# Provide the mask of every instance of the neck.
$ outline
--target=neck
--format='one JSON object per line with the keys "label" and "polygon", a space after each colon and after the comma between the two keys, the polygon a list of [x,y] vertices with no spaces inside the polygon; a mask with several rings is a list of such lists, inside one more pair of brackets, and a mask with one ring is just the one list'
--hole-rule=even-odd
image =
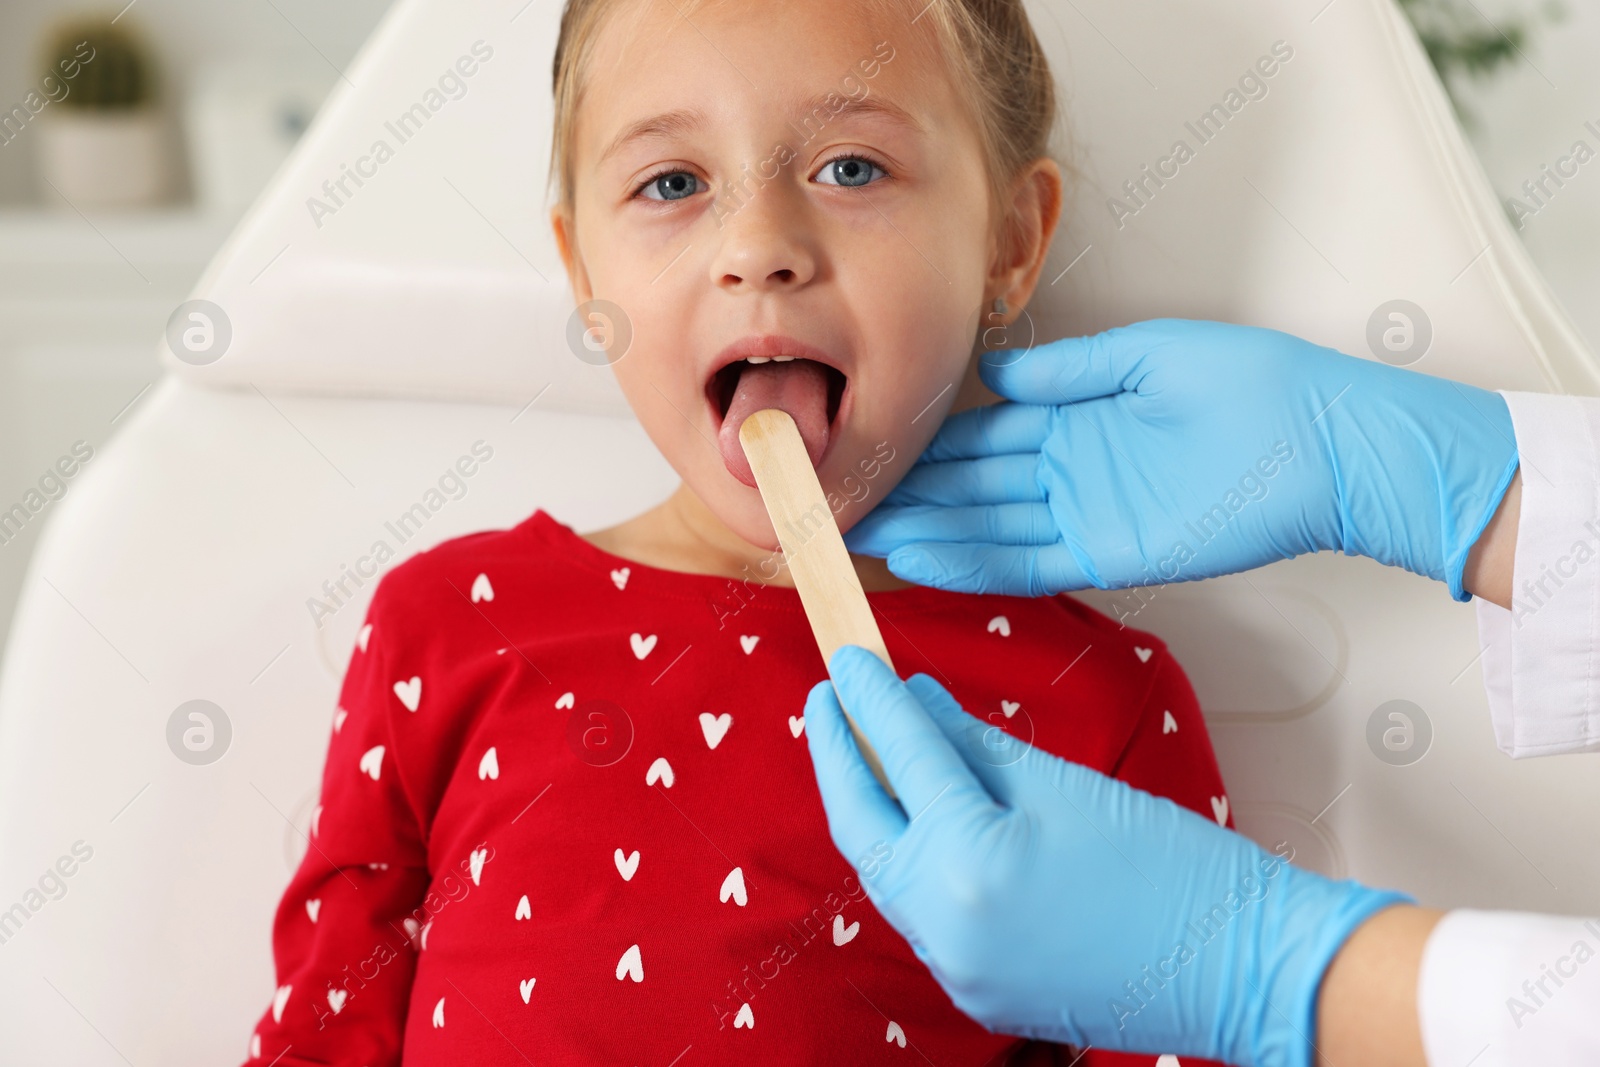
{"label": "neck", "polygon": [[[727,527],[686,484],[682,483],[662,504],[615,527],[582,535],[593,544],[616,555],[666,569],[743,579],[754,578],[763,584],[793,588],[793,580],[780,555],[750,544]],[[880,558],[852,554],[850,558],[865,591],[881,591],[908,587],[912,584],[895,577]]]}

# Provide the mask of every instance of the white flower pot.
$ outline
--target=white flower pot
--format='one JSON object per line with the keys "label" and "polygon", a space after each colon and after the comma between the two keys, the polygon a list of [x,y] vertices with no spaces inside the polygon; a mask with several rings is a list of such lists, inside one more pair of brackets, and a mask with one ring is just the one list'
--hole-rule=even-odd
{"label": "white flower pot", "polygon": [[[40,174],[58,193],[79,210],[140,207],[158,203],[169,195],[173,182],[173,157],[162,115],[154,108],[102,111],[87,111],[53,107],[38,125]],[[56,199],[46,188],[46,199]]]}

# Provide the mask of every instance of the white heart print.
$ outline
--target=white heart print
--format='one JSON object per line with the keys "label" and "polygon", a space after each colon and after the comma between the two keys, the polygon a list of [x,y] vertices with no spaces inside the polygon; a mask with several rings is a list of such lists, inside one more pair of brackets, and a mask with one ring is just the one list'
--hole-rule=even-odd
{"label": "white heart print", "polygon": [[348,997],[348,991],[343,989],[329,989],[327,996],[328,1003],[334,1014],[338,1014],[342,1009]]}
{"label": "white heart print", "polygon": [[536,980],[535,978],[529,978],[519,982],[519,989],[523,1000],[525,1004],[529,1003],[530,999]]}
{"label": "white heart print", "polygon": [[1017,702],[1002,699],[1001,703],[1004,716],[1009,719],[1013,717],[1021,705]]}
{"label": "white heart print", "polygon": [[249,1050],[249,1055],[252,1059],[260,1057],[260,1036],[259,1032],[252,1033]]}
{"label": "white heart print", "polygon": [[788,719],[789,727],[791,733],[794,738],[799,738],[805,727],[805,720],[803,716],[795,716],[791,715]]}
{"label": "white heart print", "polygon": [[1135,646],[1134,650],[1137,656],[1142,663],[1147,663],[1150,659],[1153,653],[1153,649],[1140,646]]}
{"label": "white heart print", "polygon": [[625,881],[631,881],[638,867],[640,860],[640,852],[636,848],[631,855],[625,857],[620,847],[614,850],[614,862],[619,873]]}
{"label": "white heart print", "polygon": [[499,766],[495,747],[491,746],[484,754],[480,761],[478,769],[478,780],[497,779],[499,775]]}
{"label": "white heart print", "polygon": [[441,997],[435,1005],[432,1016],[432,1024],[434,1028],[442,1028],[445,1024],[444,1008],[445,998]]}
{"label": "white heart print", "polygon": [[619,591],[624,589],[626,585],[631,572],[630,567],[625,567],[618,569],[610,570],[610,576],[616,587]]}
{"label": "white heart print", "polygon": [[348,715],[347,709],[337,708],[333,722],[333,730],[335,734],[339,733]]}
{"label": "white heart print", "polygon": [[842,946],[855,938],[858,934],[860,925],[859,921],[853,922],[846,928],[842,914],[835,914],[833,926],[833,940],[836,946]]}
{"label": "white heart print", "polygon": [[631,978],[636,983],[642,982],[643,977],[642,960],[639,944],[634,944],[628,948],[619,960],[616,969],[616,978],[620,981],[625,975]]}
{"label": "white heart print", "polygon": [[726,903],[731,897],[738,906],[742,907],[747,904],[747,893],[741,867],[736,867],[724,878],[719,891],[719,901]]}
{"label": "white heart print", "polygon": [[493,601],[495,594],[487,574],[480,573],[475,580],[471,589],[471,600],[475,604],[481,601]]}
{"label": "white heart print", "polygon": [[759,635],[741,635],[739,639],[741,647],[746,655],[752,654],[760,639]]}
{"label": "white heart print", "polygon": [[422,679],[418,676],[414,676],[407,681],[399,681],[394,683],[393,690],[402,703],[409,711],[414,712],[419,708],[422,688]]}
{"label": "white heart print", "polygon": [[367,750],[360,758],[358,766],[360,770],[370,776],[372,780],[377,781],[380,777],[382,760],[385,752],[385,746],[379,745]]}
{"label": "white heart print", "polygon": [[749,1028],[753,1029],[754,1023],[753,1016],[753,1012],[749,1003],[745,1002],[741,1006],[735,1016],[734,1028]]}
{"label": "white heart print", "polygon": [[563,694],[555,703],[555,707],[559,709],[570,709],[574,707],[575,701],[575,697],[574,693],[569,691]]}
{"label": "white heart print", "polygon": [[1211,797],[1211,804],[1216,821],[1221,825],[1226,826],[1229,810],[1229,803],[1227,795],[1217,797]]}
{"label": "white heart print", "polygon": [[1009,637],[1011,632],[1009,620],[1005,615],[1000,615],[991,619],[987,625],[987,632],[992,633],[997,631],[1004,637]]}
{"label": "white heart print", "polygon": [[318,830],[320,821],[320,816],[323,810],[323,806],[319,803],[313,810],[310,822],[310,835],[315,838],[318,834]]}
{"label": "white heart print", "polygon": [[363,652],[367,651],[369,641],[373,628],[372,624],[368,623],[363,626],[358,635],[358,643],[360,648]]}
{"label": "white heart print", "polygon": [[483,867],[487,857],[487,848],[472,850],[469,855],[469,871],[474,885],[479,885]]}
{"label": "white heart print", "polygon": [[278,986],[275,992],[272,1008],[273,1017],[275,1022],[281,1022],[283,1011],[292,990],[292,985]]}
{"label": "white heart print", "polygon": [[515,910],[514,921],[527,920],[531,920],[531,907],[529,897],[524,893],[520,898]]}
{"label": "white heart print", "polygon": [[305,907],[311,922],[316,924],[320,912],[321,902],[320,898],[313,898],[306,901]]}
{"label": "white heart print", "polygon": [[1163,734],[1178,732],[1178,725],[1176,720],[1170,710],[1165,710],[1163,720]]}
{"label": "white heart print", "polygon": [[647,770],[646,781],[647,786],[653,786],[659,779],[665,787],[670,788],[674,784],[675,778],[672,767],[665,757],[658,757]]}
{"label": "white heart print", "polygon": [[714,750],[726,734],[732,722],[731,714],[725,712],[718,716],[714,716],[707,712],[702,712],[699,716],[699,722],[707,744],[710,749]]}
{"label": "white heart print", "polygon": [[902,1027],[896,1022],[891,1020],[888,1024],[885,1037],[886,1042],[891,1042],[896,1043],[902,1049],[906,1047],[906,1038]]}
{"label": "white heart print", "polygon": [[642,660],[648,656],[657,643],[658,635],[652,634],[646,637],[634,632],[630,637],[630,642],[633,652],[637,659]]}

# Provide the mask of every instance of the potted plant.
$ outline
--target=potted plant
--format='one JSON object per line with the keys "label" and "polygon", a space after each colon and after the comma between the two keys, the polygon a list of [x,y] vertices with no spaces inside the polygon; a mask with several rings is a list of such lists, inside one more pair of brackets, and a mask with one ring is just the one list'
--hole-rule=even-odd
{"label": "potted plant", "polygon": [[172,185],[173,159],[164,120],[156,101],[153,64],[136,35],[109,19],[95,18],[63,24],[53,36],[46,54],[46,70],[64,81],[68,91],[41,116],[39,153],[42,178],[75,208],[123,208],[150,205],[165,199]]}
{"label": "potted plant", "polygon": [[1476,125],[1476,117],[1462,95],[1463,83],[1487,79],[1522,56],[1542,20],[1558,21],[1566,12],[1556,0],[1548,0],[1540,10],[1526,11],[1491,22],[1472,0],[1399,0],[1400,8],[1414,26],[1430,60],[1439,75],[1460,122],[1469,128]]}

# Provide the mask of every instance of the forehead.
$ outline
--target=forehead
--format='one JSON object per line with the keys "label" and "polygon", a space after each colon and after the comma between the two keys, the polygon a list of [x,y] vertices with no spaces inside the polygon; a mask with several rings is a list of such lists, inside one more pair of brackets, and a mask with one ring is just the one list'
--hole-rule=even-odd
{"label": "forehead", "polygon": [[938,48],[931,18],[919,17],[916,6],[897,0],[700,0],[637,0],[621,3],[600,26],[590,58],[577,125],[578,141],[591,161],[634,123],[676,110],[698,110],[708,116],[710,125],[762,116],[781,123],[801,116],[826,93],[873,99],[902,110],[925,131],[949,125],[949,109],[959,109],[959,97]]}

